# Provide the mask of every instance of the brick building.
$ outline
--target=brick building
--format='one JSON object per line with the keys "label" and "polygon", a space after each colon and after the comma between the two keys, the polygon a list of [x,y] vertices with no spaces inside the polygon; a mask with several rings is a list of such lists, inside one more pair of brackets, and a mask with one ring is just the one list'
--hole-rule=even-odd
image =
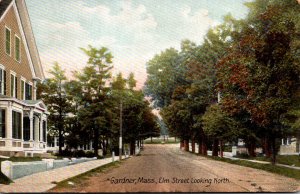
{"label": "brick building", "polygon": [[46,152],[47,132],[47,108],[43,102],[36,99],[36,83],[44,79],[44,76],[31,25],[26,6],[25,0],[0,0],[0,155],[17,156],[23,156],[28,153],[42,153]]}

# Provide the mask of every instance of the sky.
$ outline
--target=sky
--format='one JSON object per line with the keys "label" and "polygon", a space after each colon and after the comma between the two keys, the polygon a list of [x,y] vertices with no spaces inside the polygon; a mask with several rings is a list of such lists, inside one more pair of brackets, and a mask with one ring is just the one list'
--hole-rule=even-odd
{"label": "sky", "polygon": [[26,0],[27,5],[36,41],[45,74],[48,78],[50,69],[56,61],[65,69],[68,77],[72,79],[72,71],[80,71],[86,64],[88,57],[78,48],[87,48],[89,44],[96,48],[107,47],[111,51],[114,57],[113,62],[114,67],[113,74],[121,72],[126,76],[131,72],[135,73],[135,77],[138,81],[137,88],[142,88],[147,77],[146,68],[146,63],[157,54],[166,49],[172,47],[180,50],[180,42],[184,39],[188,39],[200,45],[208,29],[221,23],[224,15],[230,13],[236,18],[244,18],[247,14],[248,10],[244,4],[247,0]]}

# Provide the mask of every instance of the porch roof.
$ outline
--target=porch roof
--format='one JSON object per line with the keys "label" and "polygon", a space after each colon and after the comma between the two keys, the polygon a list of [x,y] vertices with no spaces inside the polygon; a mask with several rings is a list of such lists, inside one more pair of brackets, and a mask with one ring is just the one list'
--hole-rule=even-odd
{"label": "porch roof", "polygon": [[44,112],[46,113],[44,114],[49,114],[47,110],[47,106],[44,104],[42,100],[19,100],[15,98],[10,97],[5,95],[0,95],[0,101],[11,101],[22,105],[29,108],[32,107],[40,110]]}

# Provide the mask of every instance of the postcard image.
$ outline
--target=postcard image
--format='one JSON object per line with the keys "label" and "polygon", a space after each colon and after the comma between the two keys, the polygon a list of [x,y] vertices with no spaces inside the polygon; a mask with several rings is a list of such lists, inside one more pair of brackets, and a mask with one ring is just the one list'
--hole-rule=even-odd
{"label": "postcard image", "polygon": [[300,186],[300,0],[292,0],[136,0],[0,0],[0,193],[7,193],[121,193],[159,192],[177,193],[196,192],[300,192]]}

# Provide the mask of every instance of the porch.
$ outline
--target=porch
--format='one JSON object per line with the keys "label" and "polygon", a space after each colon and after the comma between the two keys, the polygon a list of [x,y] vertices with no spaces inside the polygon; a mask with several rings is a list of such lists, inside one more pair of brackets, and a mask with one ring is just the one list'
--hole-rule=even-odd
{"label": "porch", "polygon": [[0,104],[0,154],[10,156],[25,156],[26,152],[33,153],[45,153],[47,145],[47,116],[45,107],[41,101],[25,101],[17,102],[5,101],[1,101]]}

